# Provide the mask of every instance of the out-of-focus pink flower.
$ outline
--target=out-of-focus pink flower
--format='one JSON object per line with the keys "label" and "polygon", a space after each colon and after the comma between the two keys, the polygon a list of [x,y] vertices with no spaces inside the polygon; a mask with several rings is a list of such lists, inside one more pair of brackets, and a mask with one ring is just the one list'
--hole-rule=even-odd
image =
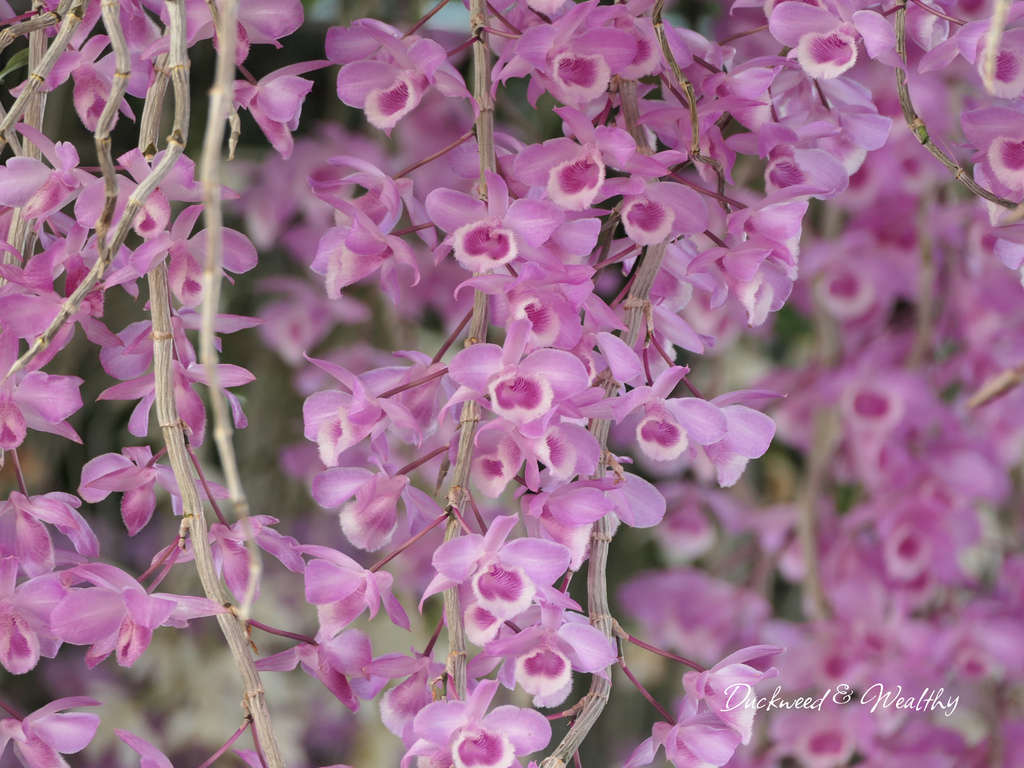
{"label": "out-of-focus pink flower", "polygon": [[190,619],[225,612],[223,606],[206,598],[160,593],[149,594],[136,580],[116,567],[100,563],[77,566],[64,572],[61,577],[67,582],[86,581],[96,586],[85,588],[72,588],[54,609],[51,619],[54,634],[64,642],[91,646],[86,655],[86,663],[91,669],[115,650],[119,665],[130,667],[148,647],[155,628],[166,625],[184,628]]}
{"label": "out-of-focus pink flower", "polygon": [[234,98],[236,104],[248,110],[273,147],[282,157],[289,158],[295,145],[292,134],[298,127],[303,102],[313,87],[313,82],[297,76],[329,65],[327,61],[312,61],[291,65],[271,73],[254,84],[244,80],[236,81],[234,87]]}
{"label": "out-of-focus pink flower", "polygon": [[446,96],[468,98],[469,94],[461,76],[447,60],[447,52],[435,41],[415,35],[406,37],[393,27],[373,19],[361,19],[347,27],[336,27],[329,30],[326,43],[328,59],[342,65],[337,82],[338,97],[346,104],[364,110],[369,123],[389,135],[399,120],[417,107],[428,87],[433,87]]}
{"label": "out-of-focus pink flower", "polygon": [[551,726],[540,712],[513,706],[501,706],[488,713],[488,708],[498,686],[497,681],[484,680],[477,685],[466,701],[439,701],[428,705],[415,717],[413,727],[417,740],[409,749],[401,762],[401,768],[408,768],[414,757],[425,757],[430,764],[454,765],[460,768],[509,768],[519,765],[516,756],[530,753],[544,748],[551,739]]}
{"label": "out-of-focus pink flower", "polygon": [[61,710],[80,707],[99,706],[102,702],[86,697],[67,697],[51,702],[22,719],[8,718],[0,720],[0,756],[9,743],[13,743],[15,754],[26,768],[51,768],[68,765],[60,755],[78,753],[92,741],[100,721],[99,715],[89,713],[61,713]]}

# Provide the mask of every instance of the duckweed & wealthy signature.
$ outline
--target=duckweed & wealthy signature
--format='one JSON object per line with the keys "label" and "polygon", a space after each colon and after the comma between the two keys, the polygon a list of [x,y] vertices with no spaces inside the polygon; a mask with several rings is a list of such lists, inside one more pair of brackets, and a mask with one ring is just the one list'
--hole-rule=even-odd
{"label": "duckweed & wealthy signature", "polygon": [[727,697],[724,711],[731,711],[742,708],[769,711],[774,709],[815,710],[820,711],[825,701],[830,700],[836,704],[848,704],[856,702],[860,705],[870,705],[872,714],[878,709],[912,710],[916,712],[940,710],[947,717],[954,713],[959,702],[959,696],[944,697],[944,688],[935,689],[925,688],[917,696],[905,694],[902,684],[888,689],[881,683],[874,683],[858,695],[849,685],[839,684],[834,691],[829,688],[819,697],[809,696],[784,699],[781,686],[777,686],[770,696],[758,697],[749,683],[737,683],[724,690]]}

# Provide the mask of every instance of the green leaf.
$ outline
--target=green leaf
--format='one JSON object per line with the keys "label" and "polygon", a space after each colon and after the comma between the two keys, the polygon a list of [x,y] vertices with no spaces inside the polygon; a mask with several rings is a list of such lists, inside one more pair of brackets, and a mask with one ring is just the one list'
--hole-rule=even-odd
{"label": "green leaf", "polygon": [[12,56],[4,68],[0,72],[0,82],[2,82],[7,75],[14,71],[23,67],[27,66],[29,50],[26,48],[19,51]]}

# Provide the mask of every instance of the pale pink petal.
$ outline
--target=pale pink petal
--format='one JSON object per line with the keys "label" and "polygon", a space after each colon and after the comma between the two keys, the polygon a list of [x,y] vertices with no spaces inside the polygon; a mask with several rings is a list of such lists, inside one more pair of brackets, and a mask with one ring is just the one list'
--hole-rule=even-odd
{"label": "pale pink petal", "polygon": [[812,32],[804,35],[796,49],[796,57],[804,71],[811,77],[819,79],[832,79],[844,73],[857,62],[857,47],[855,37],[842,26],[828,33]]}

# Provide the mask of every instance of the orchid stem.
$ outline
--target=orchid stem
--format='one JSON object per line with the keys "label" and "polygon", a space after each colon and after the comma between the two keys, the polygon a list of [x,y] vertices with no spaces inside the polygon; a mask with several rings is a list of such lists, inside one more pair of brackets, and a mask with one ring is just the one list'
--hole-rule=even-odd
{"label": "orchid stem", "polygon": [[[497,169],[494,123],[494,103],[491,93],[491,77],[492,59],[490,47],[486,40],[487,9],[485,0],[469,0],[471,33],[478,39],[473,46],[473,95],[479,107],[474,125],[478,148],[479,166],[477,190],[482,198],[486,198],[488,172],[494,173]],[[481,404],[471,400],[462,405],[458,422],[462,424],[445,509],[450,515],[445,527],[444,542],[452,541],[460,535],[460,526],[466,528],[458,509],[464,505],[468,487],[477,431],[481,417]],[[458,587],[450,587],[443,592],[444,612],[448,627],[448,651],[446,659],[446,672],[452,683],[452,694],[456,700],[465,701],[468,693],[466,637],[462,604]],[[476,287],[474,293],[472,316],[468,327],[467,346],[486,342],[490,312],[488,295]]]}
{"label": "orchid stem", "polygon": [[433,450],[429,453],[406,465],[393,474],[396,475],[405,475],[427,462],[450,449],[450,444],[445,444]]}
{"label": "orchid stem", "polygon": [[247,717],[241,726],[228,740],[225,744],[221,747],[208,759],[199,766],[199,768],[207,768],[230,748],[235,741],[244,733],[251,723]]}
{"label": "orchid stem", "polygon": [[951,172],[957,181],[975,195],[989,202],[1010,210],[1023,210],[1017,203],[1002,198],[981,186],[963,170],[955,160],[947,155],[932,141],[928,128],[914,108],[909,91],[905,66],[907,62],[906,29],[907,0],[899,0],[895,13],[896,52],[904,66],[895,68],[896,85],[902,112],[907,125],[919,142]]}
{"label": "orchid stem", "polygon": [[764,31],[769,30],[769,25],[765,24],[751,29],[728,36],[719,41],[718,44],[723,46],[735,40]]}
{"label": "orchid stem", "polygon": [[454,331],[448,337],[445,342],[432,359],[431,364],[439,362],[471,319],[473,312],[472,308],[466,315]]}
{"label": "orchid stem", "polygon": [[[468,131],[446,147],[411,165],[402,170],[394,177],[396,180],[429,163],[461,145],[473,137],[474,131]],[[474,43],[474,40],[469,41]]]}
{"label": "orchid stem", "polygon": [[711,240],[717,246],[723,248],[728,249],[728,245],[719,237],[709,230],[704,230],[703,234]]}
{"label": "orchid stem", "polygon": [[491,27],[483,27],[483,29],[490,34],[500,37],[513,40],[517,40],[521,35],[504,32]]}
{"label": "orchid stem", "polygon": [[427,222],[422,224],[411,226],[391,233],[392,235],[397,237],[402,236],[434,227],[435,225],[431,222]]}
{"label": "orchid stem", "polygon": [[636,264],[634,268],[627,280],[621,291],[609,305],[610,308],[614,308],[624,299],[631,289],[636,276]]}
{"label": "orchid stem", "polygon": [[153,467],[157,462],[161,458],[165,455],[167,450],[165,445],[164,447],[160,448],[156,454],[148,461],[145,467],[146,469]]}
{"label": "orchid stem", "polygon": [[219,521],[226,526],[229,525],[227,521],[214,498],[204,473],[192,447],[191,442],[186,441],[186,448],[191,461],[197,472],[208,499]]}
{"label": "orchid stem", "polygon": [[488,528],[484,521],[473,496],[471,492],[467,494],[472,509],[483,534],[488,533]]}
{"label": "orchid stem", "polygon": [[446,58],[450,58],[472,47],[475,42],[477,41],[475,37],[469,39],[463,43],[446,52]]}
{"label": "orchid stem", "polygon": [[646,689],[631,672],[625,662],[621,655],[618,660],[619,666],[627,677],[650,704],[661,713],[666,720],[673,725],[676,725],[676,720]]}
{"label": "orchid stem", "polygon": [[183,540],[180,536],[177,536],[174,542],[163,549],[157,561],[153,564],[137,578],[140,583],[146,579],[164,563],[170,555],[172,549],[177,549],[181,547]]}
{"label": "orchid stem", "polygon": [[672,170],[669,175],[678,182],[693,189],[699,193],[727,204],[737,209],[744,209],[748,207],[747,205],[734,199],[710,190],[708,190],[682,176],[677,171]]}
{"label": "orchid stem", "polygon": [[153,581],[147,590],[147,594],[152,594],[156,588],[168,574],[175,563],[182,549],[174,543],[168,548],[172,550],[169,558],[161,571]]}
{"label": "orchid stem", "polygon": [[295,633],[284,630],[277,629],[250,618],[248,624],[267,633],[296,640],[303,643],[316,647],[318,643],[315,639],[299,633]]}
{"label": "orchid stem", "polygon": [[256,727],[251,730],[252,739],[254,744],[255,751],[260,762],[262,768],[269,768],[269,766],[260,741],[259,731]]}
{"label": "orchid stem", "polygon": [[441,630],[444,625],[443,615],[439,620],[437,625],[432,635],[424,649],[422,656],[426,657],[430,656],[436,643],[439,638]]}
{"label": "orchid stem", "polygon": [[487,2],[487,7],[491,14],[499,20],[512,31],[518,35],[522,34],[521,30],[517,28],[501,15],[490,2]]}
{"label": "orchid stem", "polygon": [[959,26],[963,26],[967,24],[965,20],[946,14],[931,6],[921,0],[912,0],[912,2],[923,10],[939,18],[943,19]]}
{"label": "orchid stem", "polygon": [[461,527],[464,533],[471,535],[475,534],[474,533],[467,523],[460,511],[457,507],[452,506],[450,511],[454,516]]}
{"label": "orchid stem", "polygon": [[377,572],[385,565],[418,541],[447,518],[447,514],[441,514],[427,526],[427,527],[405,542],[394,551],[376,563],[368,570],[371,572]]}
{"label": "orchid stem", "polygon": [[695,662],[686,658],[658,648],[648,644],[628,634],[624,634],[622,637],[629,642],[656,654],[689,666],[699,672],[705,671],[705,668]]}
{"label": "orchid stem", "polygon": [[388,398],[392,396],[437,379],[449,372],[446,366],[444,369],[440,370],[414,381],[400,385],[377,396],[378,399]]}
{"label": "orchid stem", "polygon": [[10,450],[12,461],[20,492],[28,498],[28,490],[19,460],[18,455],[17,448],[13,448]]}
{"label": "orchid stem", "polygon": [[434,8],[422,17],[405,33],[404,37],[408,37],[413,34],[419,29],[447,4],[448,0],[442,0]]}
{"label": "orchid stem", "polygon": [[620,251],[616,254],[600,262],[594,266],[594,270],[598,271],[603,268],[619,262],[623,260],[639,248],[639,246],[635,243]]}

